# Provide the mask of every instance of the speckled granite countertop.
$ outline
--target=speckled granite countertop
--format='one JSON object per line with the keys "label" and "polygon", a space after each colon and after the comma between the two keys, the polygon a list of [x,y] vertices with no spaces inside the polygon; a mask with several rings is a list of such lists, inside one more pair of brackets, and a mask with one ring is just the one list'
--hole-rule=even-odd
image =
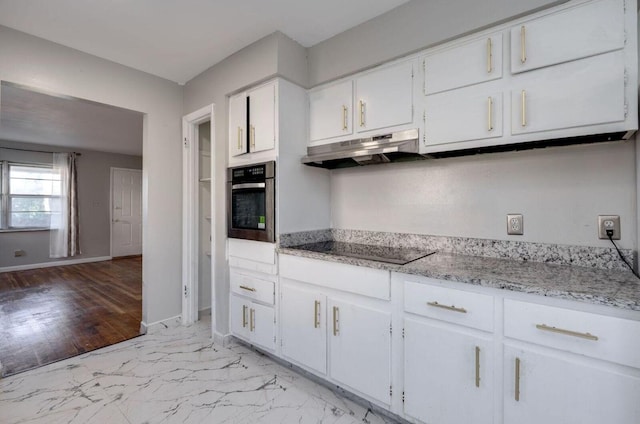
{"label": "speckled granite countertop", "polygon": [[640,311],[640,281],[629,271],[610,270],[575,266],[550,264],[444,253],[437,253],[404,265],[397,265],[362,259],[352,258],[298,249],[294,247],[279,247],[279,253],[368,267],[475,285],[579,301]]}

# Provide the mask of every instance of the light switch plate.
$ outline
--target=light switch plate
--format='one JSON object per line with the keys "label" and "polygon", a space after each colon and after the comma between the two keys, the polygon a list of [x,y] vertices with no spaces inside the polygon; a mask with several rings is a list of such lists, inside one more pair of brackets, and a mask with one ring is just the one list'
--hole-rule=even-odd
{"label": "light switch plate", "polygon": [[523,235],[523,214],[507,214],[507,235]]}

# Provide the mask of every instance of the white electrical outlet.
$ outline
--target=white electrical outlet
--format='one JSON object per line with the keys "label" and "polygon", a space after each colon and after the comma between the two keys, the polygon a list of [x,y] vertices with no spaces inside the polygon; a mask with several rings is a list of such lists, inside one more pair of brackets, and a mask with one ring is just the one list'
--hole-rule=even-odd
{"label": "white electrical outlet", "polygon": [[607,234],[607,230],[613,231],[612,239],[619,240],[621,236],[620,227],[620,217],[617,215],[598,215],[598,234],[600,239],[609,239]]}
{"label": "white electrical outlet", "polygon": [[507,214],[507,234],[512,235],[523,235],[523,214]]}

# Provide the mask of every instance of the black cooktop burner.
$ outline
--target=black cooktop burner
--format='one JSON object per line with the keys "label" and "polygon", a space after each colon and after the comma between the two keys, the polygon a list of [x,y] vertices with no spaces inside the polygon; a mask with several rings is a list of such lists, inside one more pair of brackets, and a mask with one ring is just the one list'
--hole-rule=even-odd
{"label": "black cooktop burner", "polygon": [[435,253],[434,251],[429,251],[392,247],[331,241],[327,241],[294,246],[292,248],[323,253],[340,256],[344,256],[395,264],[403,265],[416,260]]}

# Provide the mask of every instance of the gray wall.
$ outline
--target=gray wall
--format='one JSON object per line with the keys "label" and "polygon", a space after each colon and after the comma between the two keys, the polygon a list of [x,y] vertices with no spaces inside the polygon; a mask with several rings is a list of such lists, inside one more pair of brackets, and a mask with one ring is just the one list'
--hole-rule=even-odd
{"label": "gray wall", "polygon": [[225,203],[228,129],[228,95],[238,92],[247,87],[279,75],[294,82],[305,84],[307,76],[306,50],[281,33],[276,32],[243,49],[199,75],[187,83],[184,88],[184,113],[188,114],[212,103],[215,103],[215,140],[212,147],[213,173],[215,182],[212,186],[216,221],[213,225],[213,232],[215,239],[214,260],[217,265],[213,276],[215,295],[218,304],[214,308],[217,330],[223,333],[228,332],[228,285],[225,254],[226,244],[226,207]]}
{"label": "gray wall", "polygon": [[[110,256],[110,225],[109,216],[110,182],[110,167],[142,169],[142,157],[93,151],[73,149],[83,154],[77,159],[78,173],[78,190],[81,254],[70,259]],[[49,259],[49,231],[35,231],[31,232],[0,232],[0,267],[35,264],[62,260],[58,258]],[[5,160],[28,163],[51,163],[52,154],[24,152],[4,149],[1,147],[14,147],[28,149],[51,151],[72,151],[68,149],[39,145],[5,141],[0,141],[0,160]],[[13,257],[16,249],[23,249],[27,254],[22,257]]]}
{"label": "gray wall", "polygon": [[49,91],[138,111],[144,113],[143,138],[143,321],[148,324],[179,315],[181,311],[181,222],[182,210],[181,153],[181,127],[183,87],[175,83],[24,33],[0,26],[0,79]]}
{"label": "gray wall", "polygon": [[313,86],[408,54],[462,35],[539,9],[566,2],[566,0],[413,0],[382,15],[337,35],[308,49],[309,73],[309,85]]}

